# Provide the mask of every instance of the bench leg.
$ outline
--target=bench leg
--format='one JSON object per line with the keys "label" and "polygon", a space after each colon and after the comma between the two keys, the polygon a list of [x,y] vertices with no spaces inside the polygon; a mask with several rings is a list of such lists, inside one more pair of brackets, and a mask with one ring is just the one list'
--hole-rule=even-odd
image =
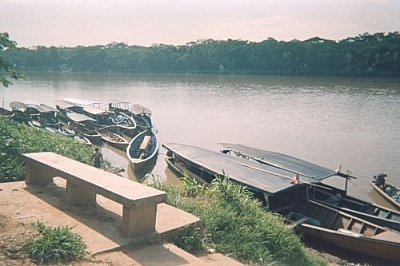
{"label": "bench leg", "polygon": [[52,172],[47,170],[44,170],[35,166],[26,164],[26,168],[25,183],[28,185],[45,185],[53,183],[53,177],[54,177]]}
{"label": "bench leg", "polygon": [[142,208],[137,209],[132,207],[127,207],[123,206],[123,222],[122,235],[126,237],[130,237],[146,233],[155,232],[156,219],[157,205],[153,205],[155,206],[150,206]]}
{"label": "bench leg", "polygon": [[95,205],[96,203],[96,193],[87,190],[77,185],[67,181],[66,194],[67,203],[70,205]]}

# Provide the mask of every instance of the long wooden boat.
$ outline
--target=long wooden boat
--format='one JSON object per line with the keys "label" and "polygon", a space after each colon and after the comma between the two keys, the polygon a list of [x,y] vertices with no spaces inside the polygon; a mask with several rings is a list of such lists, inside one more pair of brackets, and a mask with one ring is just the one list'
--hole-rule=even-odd
{"label": "long wooden boat", "polygon": [[96,129],[96,130],[101,136],[103,140],[104,141],[109,144],[121,150],[125,150],[128,147],[129,143],[126,139],[116,133],[115,132],[115,128],[112,127],[114,126],[108,126],[106,127]]}
{"label": "long wooden boat", "polygon": [[399,261],[400,257],[399,249],[400,245],[400,232],[383,227],[315,201],[306,197],[308,186],[319,183],[318,177],[312,178],[299,174],[301,182],[291,182],[293,176],[291,171],[239,157],[227,155],[222,153],[208,150],[193,146],[175,143],[167,143],[162,145],[167,151],[167,165],[181,175],[202,179],[208,181],[213,179],[217,176],[224,176],[239,184],[243,185],[249,190],[253,192],[256,197],[263,198],[265,203],[269,210],[280,214],[286,217],[292,226],[296,226],[306,237],[312,237],[351,251],[389,260]]}
{"label": "long wooden boat", "polygon": [[[201,183],[210,182],[217,176],[227,177],[236,183],[245,186],[248,190],[252,191],[254,195],[266,204],[268,208],[276,208],[283,204],[287,204],[281,200],[285,199],[289,202],[299,200],[305,196],[307,187],[305,183],[292,183],[293,174],[287,170],[274,168],[274,167],[245,159],[240,157],[236,157],[195,146],[176,143],[165,143],[161,145],[167,150],[167,156],[166,160],[167,164],[170,168],[181,176],[186,174]],[[301,180],[309,182],[318,182],[313,179],[301,176]]]}
{"label": "long wooden boat", "polygon": [[[395,208],[400,211],[400,188],[397,187],[393,185],[387,184],[387,182],[386,181],[380,182],[378,178],[373,179],[375,180],[370,181],[371,186],[388,202]],[[380,174],[382,178],[386,177],[386,174]]]}
{"label": "long wooden boat", "polygon": [[34,119],[40,122],[40,124],[44,127],[48,127],[59,128],[60,121],[59,120],[57,116],[58,111],[57,110],[57,109],[47,105],[43,104],[39,104],[39,105],[35,107],[38,112],[37,117],[32,119]]}
{"label": "long wooden boat", "polygon": [[85,115],[73,112],[64,112],[65,118],[68,122],[68,127],[72,130],[78,135],[81,135],[86,138],[90,140],[90,142],[97,144],[101,143],[102,139],[102,138],[101,134],[96,131],[96,121],[92,118]]}
{"label": "long wooden boat", "polygon": [[386,261],[400,262],[400,232],[383,227],[369,222],[336,209],[314,201],[309,201],[308,203],[300,202],[289,209],[279,212],[302,234],[306,237],[317,239],[336,246],[340,248],[356,252],[366,255],[382,259]]}
{"label": "long wooden boat", "polygon": [[11,107],[11,111],[13,114],[12,119],[18,122],[24,123],[28,125],[32,118],[26,111],[27,106],[25,103],[17,101],[12,101],[14,102],[10,102],[9,106]]}
{"label": "long wooden boat", "polygon": [[56,133],[65,136],[69,137],[73,137],[75,136],[75,132],[74,131],[67,128],[65,126],[63,123],[59,123],[59,125],[58,127],[50,126],[41,126],[45,129],[53,133]]}
{"label": "long wooden boat", "polygon": [[140,130],[146,130],[153,127],[152,121],[151,117],[152,113],[150,109],[142,105],[138,104],[132,104],[130,108],[131,113],[133,118],[136,122],[137,126]]}
{"label": "long wooden boat", "polygon": [[0,117],[5,117],[12,118],[13,114],[14,116],[13,112],[7,109],[0,107]]}
{"label": "long wooden boat", "polygon": [[[374,223],[383,226],[400,231],[400,212],[389,208],[348,195],[346,189],[342,189],[330,186],[321,182],[318,182],[308,186],[307,197],[314,200],[329,206]],[[342,177],[346,175],[291,156],[285,154],[258,149],[239,144],[222,143],[226,153],[232,153],[238,156],[276,167],[280,169],[285,169],[293,173],[297,172],[304,176],[321,180],[337,176]]]}
{"label": "long wooden boat", "polygon": [[159,141],[156,133],[153,130],[149,129],[141,132],[131,140],[127,148],[126,153],[133,171],[136,172],[140,171],[144,166],[148,164],[152,161],[156,159],[158,153],[159,145]]}

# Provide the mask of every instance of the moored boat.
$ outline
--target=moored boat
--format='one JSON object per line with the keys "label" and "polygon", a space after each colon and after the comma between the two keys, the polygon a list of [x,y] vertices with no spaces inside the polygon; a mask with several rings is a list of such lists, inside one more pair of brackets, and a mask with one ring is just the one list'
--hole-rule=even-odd
{"label": "moored boat", "polygon": [[400,211],[400,188],[397,187],[393,185],[388,184],[384,178],[388,176],[385,174],[380,174],[376,176],[375,176],[374,180],[370,181],[371,186],[388,202],[395,208]]}
{"label": "moored boat", "polygon": [[136,121],[137,126],[139,130],[145,130],[153,127],[151,117],[152,113],[150,109],[146,107],[139,104],[132,104],[130,111],[134,120]]}
{"label": "moored boat", "polygon": [[285,217],[292,226],[296,227],[297,231],[304,235],[307,238],[313,238],[336,246],[340,248],[360,253],[361,254],[378,258],[388,261],[396,262],[400,261],[400,232],[383,227],[351,215],[341,211],[313,201],[307,203],[301,202],[279,213]]}
{"label": "moored boat", "polygon": [[29,125],[29,123],[32,119],[32,117],[26,112],[27,106],[25,103],[17,101],[12,101],[14,102],[10,102],[11,112],[13,113],[12,118],[14,120],[18,122],[24,123],[28,125]]}
{"label": "moored boat", "polygon": [[[318,182],[308,186],[307,197],[314,200],[329,206],[340,210],[363,219],[377,224],[383,226],[400,231],[400,212],[386,207],[351,196],[347,194],[347,184],[345,189],[330,186],[321,182]],[[346,177],[348,175],[322,167],[317,165],[285,154],[254,148],[239,144],[220,143],[226,149],[224,152],[232,153],[237,156],[253,160],[263,164],[270,165],[280,169],[285,169],[293,173],[297,173],[310,178],[316,178],[322,180],[336,177]]]}
{"label": "moored boat", "polygon": [[[296,227],[307,237],[315,238],[348,250],[388,260],[399,261],[400,232],[370,222],[313,200],[308,197],[309,187],[319,184],[323,177],[311,177],[297,173],[293,176],[292,171],[257,162],[240,157],[227,155],[222,153],[208,150],[193,146],[175,143],[166,143],[162,145],[167,151],[167,163],[170,168],[182,175],[205,180],[209,182],[217,176],[225,177],[247,188],[256,197],[263,201],[267,209],[280,214],[287,218],[291,225]],[[312,169],[308,169],[309,175],[314,175]]]}
{"label": "moored boat", "polygon": [[140,171],[144,166],[148,164],[152,161],[156,159],[158,152],[159,147],[159,143],[157,135],[153,130],[149,129],[148,130],[142,131],[131,140],[127,148],[126,153],[133,171],[136,172]]}
{"label": "moored boat", "polygon": [[5,117],[12,118],[13,114],[13,112],[7,109],[0,107],[0,117]]}
{"label": "moored boat", "polygon": [[65,136],[69,137],[73,137],[75,136],[75,132],[74,131],[67,128],[65,126],[63,123],[59,123],[58,126],[58,127],[44,125],[44,126],[42,125],[43,128],[53,133],[56,133]]}
{"label": "moored boat", "polygon": [[102,139],[102,138],[101,134],[96,131],[96,127],[95,123],[96,121],[92,118],[85,115],[73,112],[66,112],[65,117],[68,122],[68,127],[72,130],[78,135],[83,135],[81,136],[85,137],[90,140],[90,142],[97,144],[101,143]]}
{"label": "moored boat", "polygon": [[121,150],[125,150],[129,144],[129,142],[124,138],[116,133],[115,134],[115,130],[114,126],[108,126],[101,128],[97,128],[96,131],[100,134],[103,141]]}

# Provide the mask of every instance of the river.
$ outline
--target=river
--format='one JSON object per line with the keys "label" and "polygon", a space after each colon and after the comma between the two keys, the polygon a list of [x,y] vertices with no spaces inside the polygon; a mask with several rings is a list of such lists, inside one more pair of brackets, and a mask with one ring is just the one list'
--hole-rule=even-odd
{"label": "river", "polygon": [[[196,75],[134,74],[38,73],[28,73],[25,80],[13,81],[14,85],[8,88],[0,87],[0,99],[7,109],[11,101],[35,100],[40,103],[55,106],[56,101],[66,97],[105,102],[120,100],[142,104],[152,110],[152,116],[161,143],[176,142],[198,146],[218,151],[223,148],[217,144],[223,142],[237,143],[288,154],[334,170],[342,164],[342,172],[349,171],[358,178],[349,182],[349,194],[387,206],[373,190],[368,183],[374,175],[384,172],[388,174],[387,181],[400,187],[400,83],[398,79],[375,78],[303,77]],[[106,146],[101,149],[106,159],[112,162],[113,166],[124,168],[126,177],[135,179],[131,172],[124,153]],[[152,173],[171,182],[178,182],[176,177],[169,170],[164,160],[166,151],[162,147]],[[344,186],[343,180],[327,181],[339,186]]]}

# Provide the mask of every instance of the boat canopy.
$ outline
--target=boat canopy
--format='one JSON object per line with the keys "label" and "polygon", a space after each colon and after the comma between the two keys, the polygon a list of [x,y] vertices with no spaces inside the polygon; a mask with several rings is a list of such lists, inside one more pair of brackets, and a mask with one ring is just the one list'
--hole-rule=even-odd
{"label": "boat canopy", "polygon": [[[274,167],[266,164],[261,164],[255,161],[245,159],[241,157],[237,157],[193,146],[175,143],[167,143],[162,145],[163,147],[172,152],[174,156],[178,157],[187,164],[208,172],[212,174],[223,175],[245,186],[254,191],[260,192],[264,192],[271,195],[294,188],[298,184],[292,184],[291,181],[295,175],[290,171]],[[319,182],[315,179],[304,176],[299,173],[300,184],[315,184]]]}
{"label": "boat canopy", "polygon": [[41,104],[36,107],[36,108],[39,112],[44,113],[53,112],[57,112],[57,109],[47,105]]}
{"label": "boat canopy", "polygon": [[97,104],[98,102],[84,100],[80,99],[70,98],[64,98],[63,100],[73,105],[82,106]]}
{"label": "boat canopy", "polygon": [[335,171],[291,156],[285,154],[254,148],[239,144],[224,143],[220,143],[224,148],[235,153],[238,156],[242,156],[250,158],[259,162],[273,166],[277,168],[284,169],[293,173],[298,173],[303,176],[304,176],[320,181],[329,177],[337,175]]}
{"label": "boat canopy", "polygon": [[66,115],[70,119],[75,122],[80,122],[89,121],[96,122],[96,120],[90,117],[83,114],[72,112],[67,112]]}
{"label": "boat canopy", "polygon": [[105,115],[110,113],[106,111],[101,109],[90,106],[84,106],[83,109],[84,111],[93,115]]}
{"label": "boat canopy", "polygon": [[28,100],[23,102],[19,101],[14,101],[9,103],[10,107],[15,110],[16,109],[25,109],[29,107],[33,107],[35,108],[40,104],[36,101],[32,100]]}
{"label": "boat canopy", "polygon": [[26,108],[26,107],[25,103],[16,101],[12,101],[14,102],[10,102],[9,105],[13,110],[18,109],[16,110],[21,109]]}
{"label": "boat canopy", "polygon": [[150,109],[146,107],[139,104],[132,104],[131,108],[131,112],[134,114],[142,114],[142,113],[151,115],[152,113]]}

